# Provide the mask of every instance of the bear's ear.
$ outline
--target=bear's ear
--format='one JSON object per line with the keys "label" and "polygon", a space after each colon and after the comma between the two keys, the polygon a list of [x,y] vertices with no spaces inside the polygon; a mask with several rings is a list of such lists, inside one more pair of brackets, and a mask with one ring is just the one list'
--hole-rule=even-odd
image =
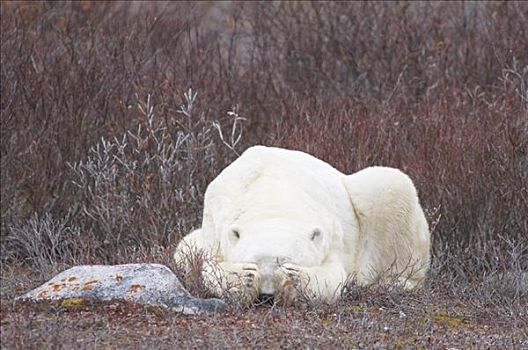
{"label": "bear's ear", "polygon": [[321,229],[317,227],[318,228],[313,229],[310,236],[311,241],[313,241],[317,246],[322,245],[324,240],[323,233]]}
{"label": "bear's ear", "polygon": [[228,233],[229,237],[229,239],[232,243],[236,243],[240,238],[240,228],[236,225],[232,225],[234,226],[231,226]]}

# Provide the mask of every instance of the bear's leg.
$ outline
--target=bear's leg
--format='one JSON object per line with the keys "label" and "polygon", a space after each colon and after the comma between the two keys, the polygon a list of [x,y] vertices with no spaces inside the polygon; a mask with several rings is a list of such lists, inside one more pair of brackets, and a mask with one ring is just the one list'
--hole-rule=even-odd
{"label": "bear's leg", "polygon": [[[428,261],[426,265],[420,260],[416,260],[409,262],[409,258],[405,259],[395,260],[399,257],[395,257],[388,267],[374,269],[367,263],[363,263],[364,268],[358,272],[356,281],[358,285],[365,286],[371,284],[386,284],[398,286],[406,290],[410,290],[415,288],[424,280],[428,267]],[[403,247],[400,251],[404,251]]]}
{"label": "bear's leg", "polygon": [[228,297],[234,297],[241,305],[249,305],[258,297],[258,287],[260,283],[260,276],[257,265],[253,263],[239,263],[221,262],[217,263],[208,261],[204,266],[203,276],[205,285],[215,296],[223,298]]}
{"label": "bear's leg", "polygon": [[190,233],[185,236],[178,244],[174,254],[174,258],[177,265],[178,266],[184,269],[184,271],[188,271],[192,267],[189,265],[191,258],[191,256],[197,254],[201,251],[206,254],[210,254],[212,252],[207,251],[206,247],[204,243],[202,231],[201,229],[196,229]]}
{"label": "bear's leg", "polygon": [[278,284],[278,293],[277,297],[278,301],[284,304],[289,304],[294,302],[301,296],[311,300],[318,299],[328,302],[334,301],[340,296],[341,288],[346,284],[347,275],[341,263],[327,263],[320,266],[312,267],[307,267],[291,264],[285,264],[275,272]]}
{"label": "bear's leg", "polygon": [[411,290],[415,288],[422,283],[423,279],[424,280],[427,269],[423,268],[418,271],[413,273],[411,276],[406,276],[408,277],[403,276],[398,279],[399,284],[405,289],[407,290]]}

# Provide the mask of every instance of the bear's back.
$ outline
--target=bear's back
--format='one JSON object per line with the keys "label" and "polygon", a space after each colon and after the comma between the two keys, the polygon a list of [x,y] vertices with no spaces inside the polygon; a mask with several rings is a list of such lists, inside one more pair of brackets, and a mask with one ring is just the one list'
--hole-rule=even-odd
{"label": "bear's back", "polygon": [[246,164],[250,164],[257,170],[269,173],[283,173],[292,176],[309,176],[312,174],[319,178],[338,177],[343,176],[343,174],[327,163],[311,155],[301,151],[291,150],[281,148],[262,146],[253,146],[244,151],[240,157],[231,164],[233,165],[238,162]]}
{"label": "bear's back", "polygon": [[348,198],[342,184],[343,174],[328,164],[310,155],[303,152],[263,146],[254,146],[249,148],[237,159],[222,171],[218,176],[209,186],[206,193],[206,208],[214,217],[221,210],[226,218],[237,217],[242,212],[248,215],[262,215],[266,212],[273,211],[279,213],[298,213],[302,216],[306,216],[308,212],[316,212],[327,217],[339,215],[344,211],[350,211]]}

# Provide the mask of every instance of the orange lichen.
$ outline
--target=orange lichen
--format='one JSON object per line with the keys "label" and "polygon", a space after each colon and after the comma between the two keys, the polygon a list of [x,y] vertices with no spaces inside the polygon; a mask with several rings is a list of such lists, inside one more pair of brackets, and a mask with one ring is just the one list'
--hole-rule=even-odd
{"label": "orange lichen", "polygon": [[78,279],[77,278],[76,276],[70,276],[72,277],[68,278],[68,282],[72,282]]}
{"label": "orange lichen", "polygon": [[123,279],[123,277],[119,275],[115,275],[117,276],[115,278],[118,283],[122,281]]}
{"label": "orange lichen", "polygon": [[93,285],[99,282],[97,281],[99,280],[92,280],[85,283],[82,289],[84,291],[89,291],[93,290],[94,286]]}
{"label": "orange lichen", "polygon": [[37,295],[38,300],[39,299],[43,299],[47,297],[47,291],[45,290],[40,291]]}
{"label": "orange lichen", "polygon": [[134,284],[130,286],[129,291],[131,292],[135,292],[139,291],[142,287],[142,286],[138,284]]}

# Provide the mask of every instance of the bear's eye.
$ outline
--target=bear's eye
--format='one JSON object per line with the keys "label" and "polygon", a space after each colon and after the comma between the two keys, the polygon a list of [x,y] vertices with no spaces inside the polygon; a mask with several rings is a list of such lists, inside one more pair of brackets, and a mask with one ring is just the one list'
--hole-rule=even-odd
{"label": "bear's eye", "polygon": [[320,237],[321,237],[322,233],[320,229],[319,228],[315,228],[317,229],[314,229],[311,235],[311,240],[313,241]]}
{"label": "bear's eye", "polygon": [[233,229],[232,231],[232,235],[237,239],[241,238],[240,237],[240,234],[238,230],[237,229]]}

